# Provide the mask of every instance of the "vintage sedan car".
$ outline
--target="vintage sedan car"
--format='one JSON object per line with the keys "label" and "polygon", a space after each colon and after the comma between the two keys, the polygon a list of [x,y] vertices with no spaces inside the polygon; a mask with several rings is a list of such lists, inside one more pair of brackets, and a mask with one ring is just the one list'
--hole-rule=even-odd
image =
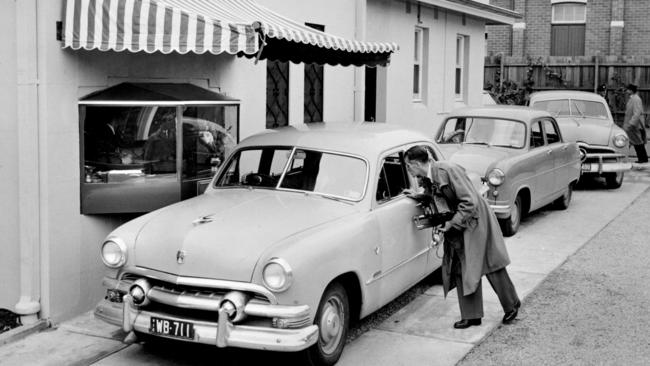
{"label": "vintage sedan car", "polygon": [[304,351],[311,363],[331,365],[337,361],[343,349],[350,321],[365,317],[393,299],[440,266],[440,260],[431,249],[431,230],[418,230],[415,220],[423,211],[416,201],[406,196],[403,189],[417,189],[417,181],[406,173],[404,151],[417,144],[427,146],[435,159],[441,159],[440,149],[425,134],[380,123],[317,123],[268,131],[250,137],[241,142],[223,164],[204,194],[163,208],[130,221],[111,232],[102,245],[101,256],[109,271],[103,282],[108,291],[94,311],[97,317],[122,327],[130,335],[156,336],[224,347],[234,347],[280,351]]}
{"label": "vintage sedan car", "polygon": [[547,112],[535,110],[526,107],[504,106],[484,106],[484,107],[460,109],[451,113],[442,123],[435,137],[444,155],[450,160],[483,177],[488,184],[489,190],[487,195],[488,201],[499,219],[504,235],[511,236],[517,232],[522,217],[532,211],[554,202],[561,209],[567,208],[570,203],[573,188],[580,176],[580,157],[576,143],[566,143],[554,118]]}
{"label": "vintage sedan car", "polygon": [[580,149],[583,161],[582,166],[582,174],[593,176],[601,176],[605,178],[606,183],[609,188],[619,188],[622,184],[625,172],[631,169],[632,165],[627,156],[628,146],[628,138],[624,130],[614,123],[609,107],[604,98],[594,93],[569,90],[550,91],[538,92],[531,94],[529,103],[531,107],[548,111],[555,117],[566,140],[576,142]]}

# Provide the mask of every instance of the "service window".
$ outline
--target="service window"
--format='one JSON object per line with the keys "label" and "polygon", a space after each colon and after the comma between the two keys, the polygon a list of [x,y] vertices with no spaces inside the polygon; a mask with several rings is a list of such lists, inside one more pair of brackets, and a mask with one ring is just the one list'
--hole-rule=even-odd
{"label": "service window", "polygon": [[200,194],[223,161],[237,143],[239,106],[238,101],[189,84],[138,84],[124,83],[80,99],[81,213],[88,214],[146,212]]}

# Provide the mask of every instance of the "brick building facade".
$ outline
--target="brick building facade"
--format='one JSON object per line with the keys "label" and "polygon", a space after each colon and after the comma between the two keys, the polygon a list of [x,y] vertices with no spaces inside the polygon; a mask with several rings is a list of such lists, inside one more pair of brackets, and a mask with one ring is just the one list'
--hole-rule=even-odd
{"label": "brick building facade", "polygon": [[[523,19],[511,26],[487,26],[488,56],[501,54],[515,58],[557,56],[603,56],[627,60],[650,58],[650,43],[647,36],[650,32],[650,3],[642,0],[490,0],[490,4],[513,10],[523,15]],[[571,12],[567,17],[558,16],[562,6],[577,9],[575,13]],[[564,28],[572,26],[577,33],[564,33]],[[553,45],[555,39],[555,43],[569,42],[569,45]],[[566,55],[567,49],[574,53]],[[579,12],[583,16],[573,16]],[[578,44],[572,44],[577,39]],[[553,33],[558,34],[554,39]],[[556,14],[554,19],[554,6]]]}

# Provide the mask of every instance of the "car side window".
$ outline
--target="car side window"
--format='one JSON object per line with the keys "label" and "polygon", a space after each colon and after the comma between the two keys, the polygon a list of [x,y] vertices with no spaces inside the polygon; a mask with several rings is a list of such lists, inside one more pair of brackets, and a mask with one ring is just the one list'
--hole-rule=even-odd
{"label": "car side window", "polygon": [[544,145],[544,138],[542,132],[541,126],[541,122],[540,121],[536,121],[531,125],[530,144],[531,148],[534,148],[539,147]]}
{"label": "car side window", "polygon": [[394,153],[384,158],[379,174],[377,187],[376,198],[377,202],[382,202],[387,201],[402,194],[404,189],[408,188],[409,184],[407,174],[404,163],[403,153]]}
{"label": "car side window", "polygon": [[552,121],[548,120],[543,121],[544,125],[544,129],[546,137],[547,143],[550,144],[556,143],[560,142],[560,136],[557,129],[555,125]]}

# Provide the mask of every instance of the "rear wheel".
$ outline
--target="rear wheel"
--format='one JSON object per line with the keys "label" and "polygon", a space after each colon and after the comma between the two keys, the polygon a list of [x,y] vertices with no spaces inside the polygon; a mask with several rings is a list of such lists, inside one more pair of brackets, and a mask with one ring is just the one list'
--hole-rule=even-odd
{"label": "rear wheel", "polygon": [[614,189],[620,188],[623,182],[624,176],[624,172],[621,172],[617,173],[610,173],[605,176],[606,184],[607,188]]}
{"label": "rear wheel", "polygon": [[573,183],[570,183],[568,187],[566,192],[559,198],[554,202],[554,207],[560,210],[564,210],[568,208],[572,199]]}
{"label": "rear wheel", "polygon": [[318,310],[316,314],[315,324],[319,326],[319,337],[317,342],[305,352],[310,365],[334,365],[339,359],[342,353],[346,341],[350,318],[349,309],[349,301],[347,293],[344,287],[339,283],[333,283],[326,289],[320,302]]}
{"label": "rear wheel", "polygon": [[520,225],[522,213],[522,201],[521,196],[518,195],[515,200],[514,204],[511,208],[510,217],[503,219],[499,220],[502,230],[504,236],[508,237],[514,235],[518,230]]}

